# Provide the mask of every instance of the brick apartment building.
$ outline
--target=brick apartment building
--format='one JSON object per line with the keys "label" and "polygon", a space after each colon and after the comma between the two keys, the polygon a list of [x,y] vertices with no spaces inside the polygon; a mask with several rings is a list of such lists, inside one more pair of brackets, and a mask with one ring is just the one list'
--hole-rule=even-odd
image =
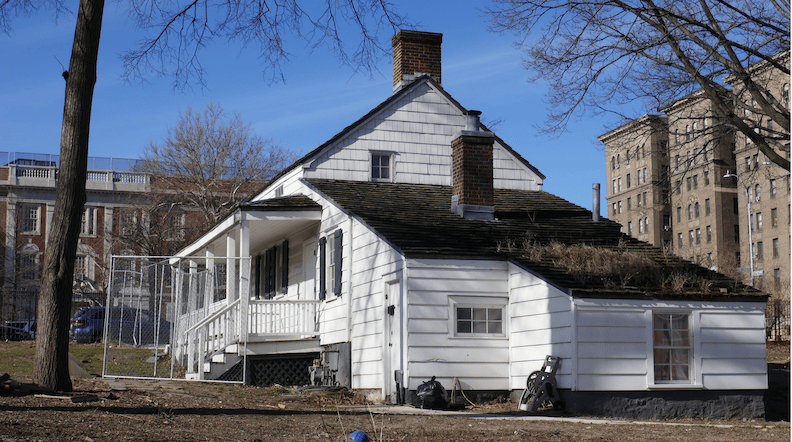
{"label": "brick apartment building", "polygon": [[[192,240],[209,225],[200,210],[181,203],[176,197],[176,181],[136,171],[136,160],[89,157],[86,187],[87,192],[75,265],[74,306],[104,303],[112,255],[168,255]],[[0,272],[3,302],[0,314],[3,320],[30,320],[35,318],[41,267],[44,251],[48,242],[54,209],[58,155],[0,152],[0,240],[6,246]],[[240,192],[244,197],[263,183],[251,183]]]}
{"label": "brick apartment building", "polygon": [[[658,109],[665,115],[648,115],[632,121],[598,137],[606,146],[608,190],[608,216],[622,225],[625,232],[693,262],[739,279],[769,293],[789,300],[790,284],[790,173],[769,161],[747,137],[731,128],[700,93],[693,93]],[[758,132],[768,137],[776,151],[789,159],[789,134],[774,126],[772,120],[755,111],[756,104],[745,100],[734,107]],[[775,70],[758,65],[751,72],[773,96],[789,109],[789,77]],[[783,58],[788,67],[789,54],[782,54]],[[742,93],[735,88],[735,96],[742,97]]]}

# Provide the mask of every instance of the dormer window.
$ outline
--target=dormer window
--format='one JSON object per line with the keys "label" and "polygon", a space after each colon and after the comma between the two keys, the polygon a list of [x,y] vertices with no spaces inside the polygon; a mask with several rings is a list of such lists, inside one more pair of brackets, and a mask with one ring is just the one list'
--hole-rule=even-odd
{"label": "dormer window", "polygon": [[370,176],[372,181],[381,181],[390,182],[392,175],[392,155],[388,153],[381,153],[371,152],[371,172]]}

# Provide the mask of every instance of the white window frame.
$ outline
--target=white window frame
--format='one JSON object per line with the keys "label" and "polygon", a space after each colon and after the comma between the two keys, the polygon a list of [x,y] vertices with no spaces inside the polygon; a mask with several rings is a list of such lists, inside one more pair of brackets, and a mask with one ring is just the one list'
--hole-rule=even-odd
{"label": "white window frame", "polygon": [[[647,332],[647,353],[650,359],[647,372],[647,384],[649,389],[699,389],[703,388],[701,381],[701,365],[697,357],[700,352],[700,337],[696,330],[699,330],[699,315],[695,312],[683,309],[651,309],[646,311],[646,319],[648,323]],[[655,362],[654,319],[655,315],[669,315],[683,315],[688,317],[688,338],[689,342],[687,348],[689,349],[688,364],[688,380],[658,380],[655,376]],[[661,346],[664,347],[673,347],[671,346]]]}
{"label": "white window frame", "polygon": [[[22,204],[22,212],[20,230],[22,234],[32,235],[36,235],[40,234],[41,224],[41,206],[38,204]],[[34,224],[31,228],[27,228],[29,223],[29,222]],[[29,214],[34,214],[34,217],[29,217]]]}
{"label": "white window frame", "polygon": [[97,228],[97,208],[88,206],[89,207],[84,207],[83,213],[81,221],[81,230],[80,235],[83,236],[95,237]]}
{"label": "white window frame", "polygon": [[[471,296],[453,295],[449,297],[449,331],[451,338],[464,339],[508,339],[508,298],[504,297],[493,297]],[[500,322],[501,326],[501,333],[476,333],[458,332],[457,325],[457,313],[460,308],[501,310],[501,316]]]}
{"label": "white window frame", "polygon": [[[370,151],[369,168],[369,177],[372,182],[393,182],[395,163],[395,156],[392,152],[376,151]],[[380,162],[378,167],[374,165],[375,157],[380,158],[387,158],[388,163],[387,165],[388,177],[384,178],[380,176],[375,177],[375,171],[381,170],[385,167]],[[381,171],[376,174],[381,175]]]}

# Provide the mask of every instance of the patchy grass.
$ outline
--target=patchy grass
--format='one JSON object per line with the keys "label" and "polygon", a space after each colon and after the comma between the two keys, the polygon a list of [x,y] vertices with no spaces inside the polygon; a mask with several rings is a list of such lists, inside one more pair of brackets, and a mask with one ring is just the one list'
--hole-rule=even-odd
{"label": "patchy grass", "polygon": [[767,341],[767,361],[773,363],[786,363],[790,362],[790,341]]}
{"label": "patchy grass", "polygon": [[11,374],[20,373],[28,373],[32,374],[33,368],[35,349],[35,341],[21,341],[19,342],[0,342],[0,373],[7,373]]}
{"label": "patchy grass", "polygon": [[102,372],[104,348],[102,344],[78,344],[72,343],[70,346],[70,352],[81,364],[88,373],[95,376],[101,376]]}

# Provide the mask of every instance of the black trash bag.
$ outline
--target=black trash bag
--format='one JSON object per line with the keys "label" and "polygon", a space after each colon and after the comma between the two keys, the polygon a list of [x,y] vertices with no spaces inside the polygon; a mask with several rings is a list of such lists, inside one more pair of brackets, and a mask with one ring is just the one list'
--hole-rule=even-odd
{"label": "black trash bag", "polygon": [[416,392],[419,399],[419,408],[424,409],[444,409],[447,405],[447,398],[446,391],[440,382],[436,381],[434,375],[430,381],[426,381],[417,387]]}

